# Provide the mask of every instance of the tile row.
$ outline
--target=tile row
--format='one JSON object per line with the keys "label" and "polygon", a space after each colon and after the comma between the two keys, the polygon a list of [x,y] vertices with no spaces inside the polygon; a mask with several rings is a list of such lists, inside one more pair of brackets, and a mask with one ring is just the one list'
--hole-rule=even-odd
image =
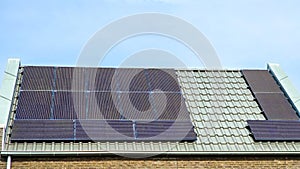
{"label": "tile row", "polygon": [[211,101],[207,100],[199,101],[194,101],[186,100],[188,101],[187,105],[192,107],[193,108],[198,108],[196,107],[203,108],[205,107],[210,108],[237,108],[241,107],[248,108],[257,108],[258,106],[256,102],[238,101]]}
{"label": "tile row", "polygon": [[176,71],[176,72],[178,76],[191,77],[232,77],[230,78],[237,77],[242,77],[242,75],[240,71],[231,71],[227,70],[221,71],[217,71],[199,70],[178,70],[180,71]]}

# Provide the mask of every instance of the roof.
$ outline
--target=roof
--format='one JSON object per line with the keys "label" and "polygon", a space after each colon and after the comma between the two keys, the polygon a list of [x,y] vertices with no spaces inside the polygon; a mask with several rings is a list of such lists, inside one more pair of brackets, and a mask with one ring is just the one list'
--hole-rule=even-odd
{"label": "roof", "polygon": [[[17,99],[18,87],[20,83],[21,71],[17,74],[17,80],[15,84],[15,93],[10,105],[12,105],[8,117],[6,131],[6,138],[4,148],[0,154],[5,155],[77,155],[81,154],[94,155],[119,154],[158,154],[156,153],[184,155],[185,154],[195,154],[199,155],[204,154],[293,154],[300,154],[300,142],[294,141],[255,141],[247,127],[247,120],[267,120],[259,104],[253,94],[241,71],[242,70],[201,70],[177,69],[176,74],[187,106],[194,129],[197,134],[197,140],[193,142],[145,141],[138,142],[132,141],[74,142],[10,142],[11,125],[14,119],[15,106]],[[288,86],[280,84],[283,75],[275,76],[282,73],[278,65],[269,64],[269,70],[274,76],[277,83],[281,85],[285,93],[296,110],[299,102],[293,102],[300,95],[293,95],[290,99],[289,94],[295,90],[289,83]]]}

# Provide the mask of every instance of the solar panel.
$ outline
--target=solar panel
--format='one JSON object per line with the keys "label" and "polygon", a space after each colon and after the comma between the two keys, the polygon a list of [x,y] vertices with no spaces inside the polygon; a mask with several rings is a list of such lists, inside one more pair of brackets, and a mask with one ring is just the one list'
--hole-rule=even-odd
{"label": "solar panel", "polygon": [[88,95],[89,100],[88,107],[87,119],[119,119],[122,117],[121,116],[116,106],[117,106],[118,102],[118,93],[116,92],[90,92]]}
{"label": "solar panel", "polygon": [[293,109],[291,105],[288,101],[286,97],[281,93],[258,93],[257,92],[256,97],[264,112],[268,120],[297,120],[299,119],[297,115],[295,110]]}
{"label": "solar panel", "polygon": [[88,84],[88,90],[93,91],[116,91],[116,86],[112,86],[112,80],[115,74],[115,70],[117,69],[111,68],[86,68],[86,69],[88,76],[87,82]]}
{"label": "solar panel", "polygon": [[290,121],[292,120],[284,121],[264,120],[248,120],[247,122],[251,132],[253,136],[256,141],[300,141],[300,121]]}
{"label": "solar panel", "polygon": [[150,90],[159,90],[167,92],[180,92],[180,89],[175,70],[171,69],[146,69],[146,75],[149,82]]}
{"label": "solar panel", "polygon": [[147,119],[155,119],[154,108],[155,107],[151,107],[150,93],[137,93],[132,92],[128,93],[120,93],[119,96],[119,110],[121,110],[121,112],[120,112],[123,118],[132,120]]}
{"label": "solar panel", "polygon": [[81,119],[85,119],[86,117],[86,105],[87,103],[86,98],[86,94],[83,92],[72,92],[58,91],[54,93],[54,108],[53,112],[54,116],[54,119],[77,119],[77,118]]}
{"label": "solar panel", "polygon": [[192,141],[196,140],[196,135],[193,129],[193,127],[190,121],[171,121],[159,120],[157,121],[137,121],[135,127],[136,125],[136,136],[138,140],[148,140],[167,141]]}
{"label": "solar panel", "polygon": [[153,105],[155,105],[155,117],[156,115],[157,119],[164,120],[177,120],[175,119],[182,120],[190,120],[189,114],[184,101],[182,94],[178,93],[151,93],[151,96]]}
{"label": "solar panel", "polygon": [[21,90],[51,90],[53,89],[54,79],[54,67],[38,67],[26,66],[25,68],[24,66],[24,71],[21,86]]}
{"label": "solar panel", "polygon": [[254,93],[261,92],[275,92],[282,93],[282,92],[274,79],[270,73],[266,70],[242,70],[242,72],[245,78],[251,89]]}
{"label": "solar panel", "polygon": [[74,140],[74,136],[73,121],[71,120],[31,120],[25,119],[27,120],[14,120],[14,122],[12,130],[11,141],[25,141],[23,140],[30,141],[60,141],[65,140],[72,141]]}
{"label": "solar panel", "polygon": [[80,91],[84,91],[85,89],[85,73],[84,68],[64,67],[57,67],[55,73],[56,73],[55,80],[56,83],[55,88],[57,90],[65,90]]}
{"label": "solar panel", "polygon": [[19,95],[18,103],[16,113],[16,119],[49,119],[51,115],[51,103],[52,93],[49,91],[21,91]]}
{"label": "solar panel", "polygon": [[136,69],[138,68],[133,69],[127,68],[119,68],[115,70],[116,75],[113,80],[114,83],[118,85],[117,86],[118,91],[134,91],[132,92],[141,91],[149,91],[148,83],[145,74],[144,69]]}
{"label": "solar panel", "polygon": [[105,141],[134,140],[133,128],[133,124],[132,121],[124,120],[76,120],[76,129],[75,140],[82,141],[86,141],[90,140],[97,141],[102,140],[100,141]]}
{"label": "solar panel", "polygon": [[189,114],[185,105],[183,97],[180,93],[155,93],[157,92],[149,93],[137,93],[132,92],[128,93],[120,93],[118,106],[121,111],[121,115],[126,119],[135,120],[154,120],[158,119],[163,120],[173,120],[177,119],[184,120],[189,120]]}

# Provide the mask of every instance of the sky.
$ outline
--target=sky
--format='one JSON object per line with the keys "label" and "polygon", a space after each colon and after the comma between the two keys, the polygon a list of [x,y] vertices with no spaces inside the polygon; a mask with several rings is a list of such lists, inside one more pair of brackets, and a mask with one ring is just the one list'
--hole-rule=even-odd
{"label": "sky", "polygon": [[[137,14],[153,12],[171,15],[182,19],[196,27],[212,44],[219,58],[223,68],[230,69],[236,69],[253,68],[266,69],[267,63],[279,63],[295,85],[300,91],[300,79],[298,75],[300,64],[300,56],[298,50],[300,46],[300,1],[296,0],[228,0],[224,1],[216,0],[206,1],[194,0],[71,0],[62,1],[58,0],[45,1],[29,0],[0,0],[0,79],[2,79],[8,58],[20,58],[22,65],[64,65],[75,66],[81,51],[90,38],[103,27],[123,17]],[[145,35],[130,38],[116,45],[106,56],[99,66],[117,66],[127,57],[133,54],[146,49],[160,49],[171,53],[179,58],[189,67],[203,68],[203,64],[197,60],[193,52],[180,43],[166,37],[155,35]]]}

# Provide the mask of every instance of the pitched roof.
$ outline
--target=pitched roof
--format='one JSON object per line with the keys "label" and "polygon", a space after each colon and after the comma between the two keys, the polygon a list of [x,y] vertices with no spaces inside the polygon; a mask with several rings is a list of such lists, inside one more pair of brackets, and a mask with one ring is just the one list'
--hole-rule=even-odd
{"label": "pitched roof", "polygon": [[[81,154],[109,154],[113,153],[120,154],[148,154],[160,153],[169,154],[266,154],[289,154],[300,153],[300,142],[290,141],[270,141],[266,142],[260,141],[255,141],[247,127],[247,120],[267,120],[263,112],[254,96],[241,71],[237,70],[187,70],[178,69],[176,72],[179,83],[190,115],[194,130],[197,134],[197,140],[193,142],[179,142],[149,141],[143,142],[125,141],[73,142],[9,142],[15,107],[11,109],[7,125],[5,147],[1,153],[4,155],[14,154],[15,155],[47,155],[70,154],[76,155]],[[16,91],[18,91],[18,87],[21,81],[17,80],[16,85]],[[12,101],[12,106],[17,100],[16,96]],[[19,79],[21,75],[19,71]]]}

